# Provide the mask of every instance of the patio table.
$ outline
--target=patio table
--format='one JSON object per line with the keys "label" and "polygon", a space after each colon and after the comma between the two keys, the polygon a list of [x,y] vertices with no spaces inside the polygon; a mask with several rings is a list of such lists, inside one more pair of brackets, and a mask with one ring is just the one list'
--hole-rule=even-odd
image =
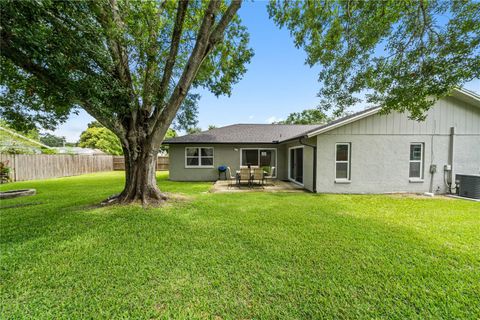
{"label": "patio table", "polygon": [[[240,185],[240,170],[237,170],[235,171],[236,175],[236,181],[237,185]],[[253,169],[250,169],[250,179],[248,180],[252,181],[253,179]],[[263,176],[264,176],[269,173],[265,171],[263,171]]]}

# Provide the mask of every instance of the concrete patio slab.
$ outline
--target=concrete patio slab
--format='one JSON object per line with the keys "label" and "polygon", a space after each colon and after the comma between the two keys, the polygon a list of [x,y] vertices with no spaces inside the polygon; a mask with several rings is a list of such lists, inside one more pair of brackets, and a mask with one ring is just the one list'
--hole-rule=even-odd
{"label": "concrete patio slab", "polygon": [[214,184],[211,190],[212,193],[224,193],[247,192],[309,192],[301,186],[297,184],[291,182],[278,180],[270,181],[263,186],[259,185],[255,185],[251,188],[245,184],[238,186],[234,184],[233,186],[229,186],[229,182],[225,180],[217,180]]}

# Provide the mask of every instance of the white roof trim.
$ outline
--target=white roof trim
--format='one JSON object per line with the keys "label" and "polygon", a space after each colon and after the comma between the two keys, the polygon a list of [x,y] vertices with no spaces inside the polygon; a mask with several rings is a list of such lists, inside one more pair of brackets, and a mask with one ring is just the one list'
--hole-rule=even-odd
{"label": "white roof trim", "polygon": [[452,95],[454,97],[460,100],[473,105],[477,107],[480,107],[480,95],[479,95],[475,92],[468,90],[466,90],[461,88],[457,88],[453,90]]}
{"label": "white roof trim", "polygon": [[307,134],[308,139],[309,138],[323,133],[356,121],[364,118],[378,113],[381,109],[381,107],[378,107],[363,113],[362,113],[356,116],[351,117],[337,123],[333,124],[329,126],[328,125],[324,127],[317,130],[311,132]]}

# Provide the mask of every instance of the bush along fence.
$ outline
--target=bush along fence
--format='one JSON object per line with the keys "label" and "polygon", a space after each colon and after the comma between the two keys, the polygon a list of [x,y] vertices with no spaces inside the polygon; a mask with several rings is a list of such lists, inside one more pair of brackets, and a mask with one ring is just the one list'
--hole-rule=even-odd
{"label": "bush along fence", "polygon": [[[167,156],[158,156],[157,159],[157,166],[156,170],[159,171],[165,171],[169,169],[169,157]],[[122,156],[113,156],[113,170],[125,170],[125,164],[124,157]]]}
{"label": "bush along fence", "polygon": [[[5,178],[2,182],[15,181],[21,181],[54,178],[78,175],[103,171],[124,170],[125,166],[123,156],[99,155],[48,155],[36,154],[32,155],[20,154],[0,154],[0,162],[4,164],[8,169],[2,169],[9,177],[9,179]],[[160,156],[157,160],[157,171],[168,170],[169,162],[168,156]]]}

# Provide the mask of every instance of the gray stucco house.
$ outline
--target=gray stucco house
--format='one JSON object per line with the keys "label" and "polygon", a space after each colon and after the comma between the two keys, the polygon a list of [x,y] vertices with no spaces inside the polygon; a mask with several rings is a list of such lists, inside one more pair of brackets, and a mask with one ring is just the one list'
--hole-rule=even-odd
{"label": "gray stucco house", "polygon": [[438,101],[428,112],[426,120],[422,122],[410,120],[407,115],[395,112],[386,115],[379,113],[380,108],[371,108],[324,125],[237,124],[170,139],[163,142],[169,145],[170,165],[170,179],[180,181],[213,181],[218,179],[218,166],[226,165],[235,170],[244,165],[276,166],[276,179],[288,180],[301,185],[308,190],[321,193],[375,193],[398,192],[424,192],[445,193],[455,174],[480,174],[480,96],[470,91],[458,89],[449,97]]}

